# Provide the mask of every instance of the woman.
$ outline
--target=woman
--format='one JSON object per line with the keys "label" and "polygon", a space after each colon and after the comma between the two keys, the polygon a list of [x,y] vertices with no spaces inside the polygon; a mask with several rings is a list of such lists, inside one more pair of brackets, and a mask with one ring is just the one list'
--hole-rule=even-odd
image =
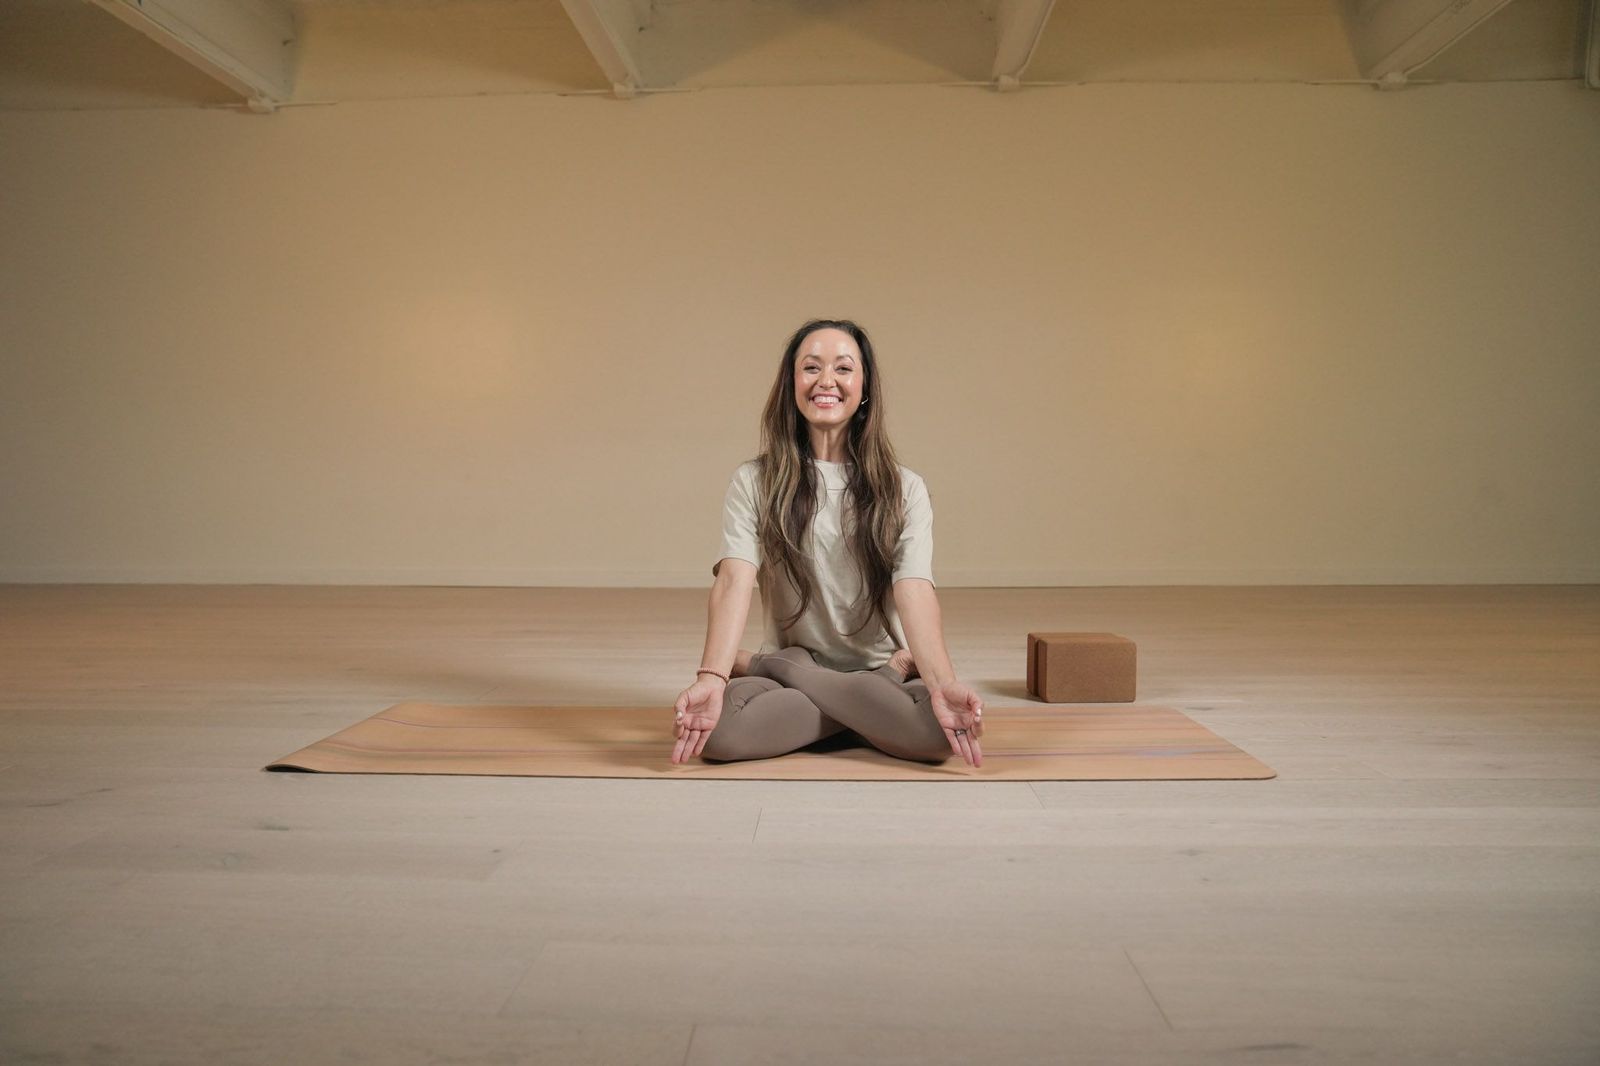
{"label": "woman", "polygon": [[[867,334],[850,321],[812,320],[791,336],[763,414],[761,455],[737,469],[725,497],[722,550],[709,600],[707,638],[697,679],[676,701],[674,764],[696,755],[720,761],[773,757],[850,728],[885,753],[935,764],[959,754],[972,766],[981,766],[982,702],[956,675],[945,647],[931,569],[932,510],[923,479],[897,463],[886,432],[880,376]],[[738,649],[753,591],[760,585],[767,631],[761,653]]]}

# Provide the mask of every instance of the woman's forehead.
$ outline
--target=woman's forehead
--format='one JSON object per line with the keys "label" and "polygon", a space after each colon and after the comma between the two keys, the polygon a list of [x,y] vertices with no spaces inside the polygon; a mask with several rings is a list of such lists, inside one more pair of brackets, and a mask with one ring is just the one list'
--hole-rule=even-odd
{"label": "woman's forehead", "polygon": [[800,357],[820,357],[835,361],[845,358],[855,359],[859,358],[859,350],[854,338],[842,331],[831,329],[824,329],[809,335],[803,342],[799,350]]}

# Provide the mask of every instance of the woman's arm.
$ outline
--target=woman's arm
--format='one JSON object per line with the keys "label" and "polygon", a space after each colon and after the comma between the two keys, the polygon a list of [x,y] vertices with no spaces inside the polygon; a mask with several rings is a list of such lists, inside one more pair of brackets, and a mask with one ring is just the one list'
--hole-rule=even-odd
{"label": "woman's arm", "polygon": [[974,766],[981,766],[982,700],[969,686],[958,680],[943,640],[941,613],[932,582],[919,578],[906,578],[894,583],[893,593],[913,658],[928,690],[932,712],[945,732],[953,751]]}
{"label": "woman's arm", "polygon": [[[725,557],[720,561],[708,604],[708,628],[701,666],[728,677],[736,657],[755,581],[756,567],[747,561]],[[678,764],[702,753],[708,738],[720,718],[725,680],[706,674],[697,674],[694,682],[679,695],[675,703],[674,746],[669,761]]]}
{"label": "woman's arm", "polygon": [[744,559],[725,557],[720,561],[708,601],[708,622],[706,639],[702,657],[702,667],[730,676],[745,628],[757,574],[756,566]]}
{"label": "woman's arm", "polygon": [[957,675],[946,648],[942,631],[942,615],[933,584],[922,578],[906,578],[893,584],[893,596],[918,673],[931,689],[956,681]]}

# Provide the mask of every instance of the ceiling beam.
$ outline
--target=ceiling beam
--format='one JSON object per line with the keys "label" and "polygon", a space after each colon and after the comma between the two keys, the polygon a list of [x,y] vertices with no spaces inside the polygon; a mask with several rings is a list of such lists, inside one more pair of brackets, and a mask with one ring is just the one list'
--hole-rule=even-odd
{"label": "ceiling beam", "polygon": [[1031,59],[1053,8],[1054,0],[1000,0],[996,10],[997,42],[992,77],[996,90],[1011,91],[1019,88],[1021,76]]}
{"label": "ceiling beam", "polygon": [[619,98],[631,98],[645,86],[632,46],[642,25],[639,16],[639,9],[629,0],[561,0],[563,6],[586,45],[612,86],[613,94]]}
{"label": "ceiling beam", "polygon": [[1412,72],[1441,55],[1446,49],[1508,4],[1511,0],[1341,0],[1345,26],[1357,64],[1364,76],[1386,87],[1403,86]]}
{"label": "ceiling beam", "polygon": [[1587,86],[1591,89],[1600,89],[1600,0],[1590,0],[1589,19],[1586,53],[1585,76]]}
{"label": "ceiling beam", "polygon": [[269,113],[292,97],[295,32],[292,12],[285,0],[94,0],[90,1],[246,98],[253,111]]}

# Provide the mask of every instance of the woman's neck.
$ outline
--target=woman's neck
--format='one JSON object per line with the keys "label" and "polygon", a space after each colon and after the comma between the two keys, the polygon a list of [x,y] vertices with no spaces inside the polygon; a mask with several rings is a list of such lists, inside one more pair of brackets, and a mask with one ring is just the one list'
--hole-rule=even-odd
{"label": "woman's neck", "polygon": [[848,427],[843,427],[831,432],[819,432],[813,427],[811,435],[812,457],[823,462],[844,463],[849,461],[847,441]]}

